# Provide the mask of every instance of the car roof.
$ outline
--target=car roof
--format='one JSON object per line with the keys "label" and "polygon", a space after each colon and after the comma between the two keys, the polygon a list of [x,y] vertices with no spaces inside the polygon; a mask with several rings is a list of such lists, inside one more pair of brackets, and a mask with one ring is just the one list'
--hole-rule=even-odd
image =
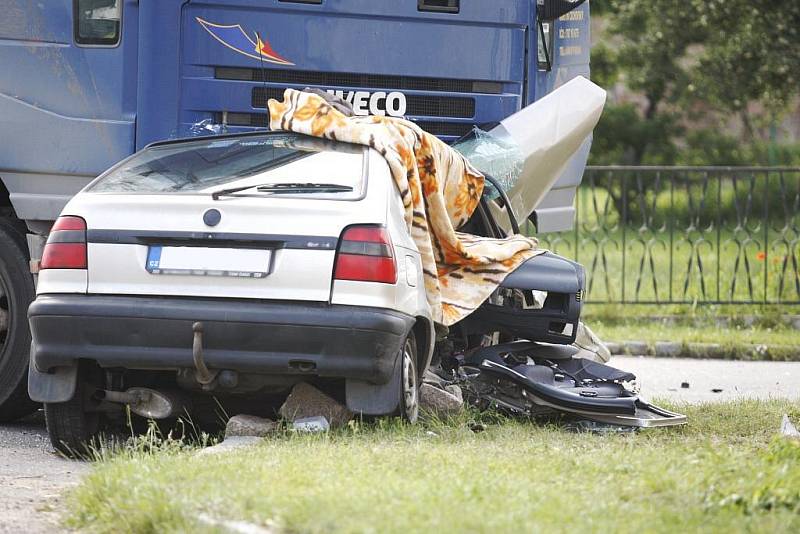
{"label": "car roof", "polygon": [[[273,136],[278,136],[295,135],[299,137],[306,137],[314,139],[314,137],[303,134],[288,131],[256,130],[257,131],[240,132],[199,136],[193,136],[162,140],[152,142],[143,147],[145,149],[155,147],[178,144],[208,140],[216,140],[234,138],[239,138]],[[337,140],[336,143],[353,144]]]}

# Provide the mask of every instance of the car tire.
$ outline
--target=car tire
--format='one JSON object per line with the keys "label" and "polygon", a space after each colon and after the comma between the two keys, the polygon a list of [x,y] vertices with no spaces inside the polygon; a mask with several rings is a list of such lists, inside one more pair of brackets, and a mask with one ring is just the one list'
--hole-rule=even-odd
{"label": "car tire", "polygon": [[24,231],[15,221],[0,217],[0,313],[5,314],[5,321],[0,320],[0,381],[0,422],[14,421],[33,412],[40,406],[29,399],[27,391],[27,379],[31,340],[27,317],[28,308],[35,296],[35,289],[29,266],[27,248]]}
{"label": "car tire", "polygon": [[88,382],[88,370],[85,365],[79,368],[75,393],[71,399],[62,403],[45,403],[44,407],[46,426],[52,446],[61,453],[70,458],[85,458],[91,455],[91,447],[99,436],[102,429],[101,422],[101,413],[95,410],[90,410],[91,396],[96,388]]}
{"label": "car tire", "polygon": [[399,356],[401,369],[400,376],[400,399],[398,411],[398,415],[404,420],[412,424],[417,422],[419,413],[419,375],[417,371],[417,350],[416,341],[413,332],[410,332],[405,340]]}

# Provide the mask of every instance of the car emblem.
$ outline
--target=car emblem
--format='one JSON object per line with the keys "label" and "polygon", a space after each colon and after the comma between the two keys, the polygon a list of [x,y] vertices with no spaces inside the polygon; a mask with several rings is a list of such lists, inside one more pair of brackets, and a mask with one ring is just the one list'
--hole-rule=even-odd
{"label": "car emblem", "polygon": [[208,226],[216,226],[220,222],[221,218],[221,213],[216,209],[211,208],[204,213],[203,218],[204,223]]}

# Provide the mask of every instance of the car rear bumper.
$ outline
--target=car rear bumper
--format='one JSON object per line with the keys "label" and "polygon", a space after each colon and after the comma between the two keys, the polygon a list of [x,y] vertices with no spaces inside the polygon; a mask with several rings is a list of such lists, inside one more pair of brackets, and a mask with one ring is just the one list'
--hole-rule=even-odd
{"label": "car rear bumper", "polygon": [[46,372],[56,367],[71,366],[79,359],[95,360],[102,367],[153,370],[164,370],[192,368],[193,323],[203,322],[202,340],[204,361],[212,369],[271,375],[308,375],[359,379],[379,384],[387,382],[392,374],[395,360],[404,339],[414,323],[414,317],[388,309],[300,302],[141,297],[137,296],[41,295],[31,305],[28,313],[34,343],[31,354],[32,363],[39,372]]}

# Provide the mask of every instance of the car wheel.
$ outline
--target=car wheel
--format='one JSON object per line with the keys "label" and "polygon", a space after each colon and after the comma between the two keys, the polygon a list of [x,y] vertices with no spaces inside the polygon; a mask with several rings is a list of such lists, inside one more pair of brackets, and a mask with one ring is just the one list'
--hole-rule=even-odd
{"label": "car wheel", "polygon": [[404,343],[401,354],[401,371],[400,375],[401,383],[401,397],[399,406],[400,416],[405,420],[411,423],[416,423],[419,413],[419,376],[417,372],[417,353],[415,339],[413,333],[410,333]]}
{"label": "car wheel", "polygon": [[27,318],[27,310],[35,295],[33,279],[29,271],[27,248],[23,231],[8,219],[0,218],[0,422],[11,421],[25,416],[35,411],[40,406],[29,399],[27,391],[27,372],[30,355],[31,338]]}
{"label": "car wheel", "polygon": [[97,402],[91,398],[97,388],[89,383],[87,369],[82,366],[79,371],[75,393],[70,400],[62,403],[45,403],[44,408],[46,424],[51,443],[56,450],[71,458],[84,458],[91,454],[91,447],[102,429],[100,412],[93,410],[92,404]]}

